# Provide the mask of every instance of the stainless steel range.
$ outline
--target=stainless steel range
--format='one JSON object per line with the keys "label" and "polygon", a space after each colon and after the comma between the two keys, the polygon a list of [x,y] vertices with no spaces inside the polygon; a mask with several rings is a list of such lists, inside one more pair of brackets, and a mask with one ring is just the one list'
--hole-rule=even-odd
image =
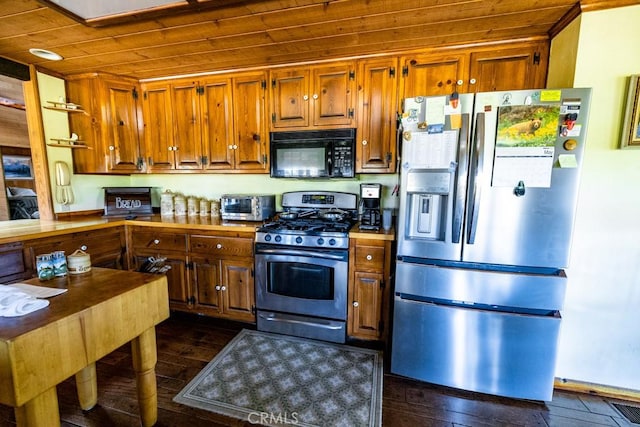
{"label": "stainless steel range", "polygon": [[257,230],[255,242],[257,326],[258,330],[344,343],[346,338],[349,230],[357,220],[357,195],[349,193],[313,191],[309,192],[289,192],[283,194],[282,202],[283,210],[274,221],[265,224]]}

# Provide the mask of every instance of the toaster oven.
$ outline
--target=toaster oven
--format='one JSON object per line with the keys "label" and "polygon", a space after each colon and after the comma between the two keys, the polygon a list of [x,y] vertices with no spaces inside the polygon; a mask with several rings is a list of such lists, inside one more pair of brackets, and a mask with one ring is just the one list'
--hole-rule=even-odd
{"label": "toaster oven", "polygon": [[226,194],[221,196],[221,203],[220,210],[222,220],[262,221],[263,220],[269,218],[275,214],[275,195],[271,194],[261,194],[257,195],[245,194]]}

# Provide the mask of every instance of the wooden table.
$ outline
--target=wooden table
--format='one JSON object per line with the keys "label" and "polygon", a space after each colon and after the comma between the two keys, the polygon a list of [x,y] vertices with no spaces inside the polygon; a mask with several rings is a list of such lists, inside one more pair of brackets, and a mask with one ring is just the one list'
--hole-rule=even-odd
{"label": "wooden table", "polygon": [[157,395],[155,365],[157,360],[155,334],[155,325],[169,317],[167,281],[165,276],[93,267],[90,272],[42,282],[32,278],[25,282],[44,286],[68,288],[68,292],[51,298],[48,307],[21,317],[11,318],[0,317],[0,403],[13,406],[18,426],[60,426],[56,385],[75,374],[80,406],[86,411],[97,403],[97,392],[95,362],[131,340],[133,365],[135,371],[140,415],[143,426],[152,426],[157,420]]}

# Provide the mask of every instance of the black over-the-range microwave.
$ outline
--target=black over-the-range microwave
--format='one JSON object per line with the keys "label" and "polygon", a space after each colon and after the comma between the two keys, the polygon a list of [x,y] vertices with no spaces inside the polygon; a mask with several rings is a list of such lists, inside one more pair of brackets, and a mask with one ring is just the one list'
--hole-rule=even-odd
{"label": "black over-the-range microwave", "polygon": [[271,159],[271,177],[284,178],[354,178],[355,156],[355,129],[337,129],[332,130],[295,131],[285,132],[274,132],[270,133]]}

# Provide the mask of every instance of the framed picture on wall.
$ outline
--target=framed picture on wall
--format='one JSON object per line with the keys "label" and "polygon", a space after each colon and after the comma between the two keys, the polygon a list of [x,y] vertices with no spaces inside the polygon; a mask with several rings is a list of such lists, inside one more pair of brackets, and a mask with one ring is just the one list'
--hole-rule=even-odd
{"label": "framed picture on wall", "polygon": [[5,179],[33,179],[33,167],[31,157],[27,156],[11,155],[3,155],[2,159]]}
{"label": "framed picture on wall", "polygon": [[633,75],[629,77],[626,104],[621,136],[621,148],[640,148],[640,83],[639,85],[640,75]]}

